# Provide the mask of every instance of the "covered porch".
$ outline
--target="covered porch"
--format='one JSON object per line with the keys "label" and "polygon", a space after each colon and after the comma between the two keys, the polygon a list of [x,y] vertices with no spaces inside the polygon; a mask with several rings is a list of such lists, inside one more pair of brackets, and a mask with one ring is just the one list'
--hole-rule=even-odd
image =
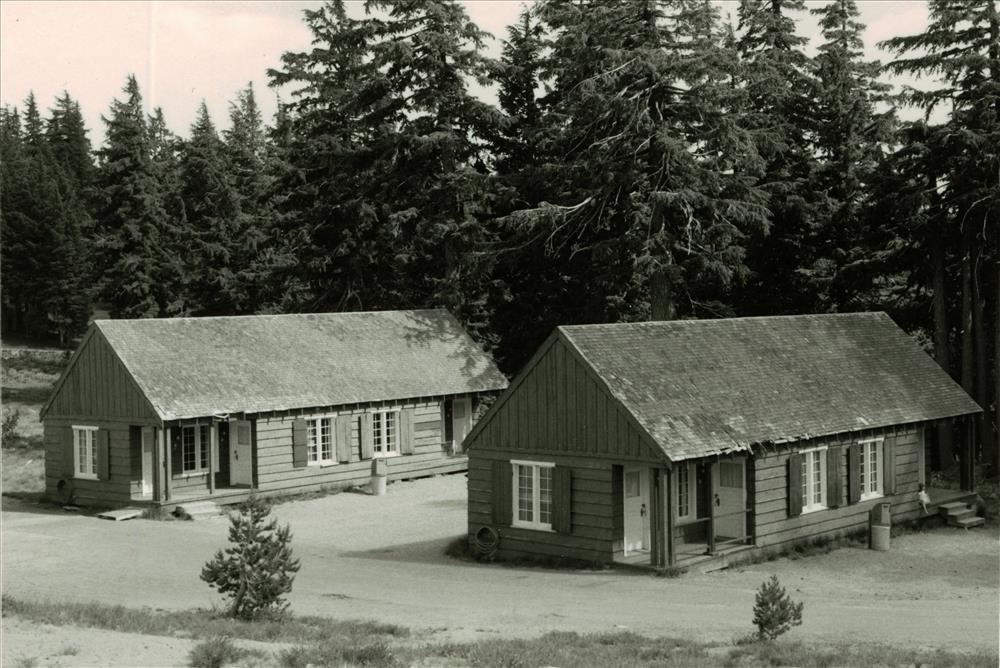
{"label": "covered porch", "polygon": [[675,566],[687,567],[718,559],[753,547],[753,506],[752,501],[753,459],[745,454],[677,462],[671,467],[622,467],[621,511],[623,532],[620,552],[616,550],[615,561],[622,564],[659,568]]}
{"label": "covered porch", "polygon": [[200,500],[224,500],[233,504],[246,497],[253,487],[255,463],[253,424],[250,420],[231,419],[226,415],[171,422],[159,427],[135,427],[132,432],[133,474],[132,501],[141,504],[168,506]]}

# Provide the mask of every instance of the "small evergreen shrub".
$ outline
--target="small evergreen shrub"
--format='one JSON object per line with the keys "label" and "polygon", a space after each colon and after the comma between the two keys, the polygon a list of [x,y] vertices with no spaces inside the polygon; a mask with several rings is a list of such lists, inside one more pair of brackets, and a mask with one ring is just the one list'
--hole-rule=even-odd
{"label": "small evergreen shrub", "polygon": [[17,434],[17,429],[21,415],[20,410],[16,408],[13,409],[6,407],[3,409],[2,424],[0,427],[0,440],[5,447],[13,447]]}
{"label": "small evergreen shrub", "polygon": [[290,527],[278,527],[276,519],[270,517],[270,504],[252,494],[247,500],[239,505],[238,512],[230,515],[229,547],[216,553],[215,557],[202,568],[201,579],[229,599],[227,614],[238,619],[248,620],[280,615],[288,607],[282,596],[291,591],[294,575],[300,568],[299,560],[292,556]]}
{"label": "small evergreen shrub", "polygon": [[757,627],[757,639],[762,640],[773,640],[795,626],[801,625],[802,618],[803,602],[795,603],[780,584],[776,576],[772,575],[770,579],[762,584],[756,594],[755,604],[753,610],[753,622]]}

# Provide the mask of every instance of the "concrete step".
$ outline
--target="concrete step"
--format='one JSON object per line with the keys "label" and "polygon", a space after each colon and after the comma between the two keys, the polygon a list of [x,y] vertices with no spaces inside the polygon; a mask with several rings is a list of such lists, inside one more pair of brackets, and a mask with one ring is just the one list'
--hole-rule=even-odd
{"label": "concrete step", "polygon": [[950,521],[955,520],[955,521],[977,516],[976,515],[976,511],[970,508],[966,508],[966,509],[950,512],[947,515],[947,519]]}
{"label": "concrete step", "polygon": [[177,510],[186,514],[194,520],[204,519],[220,515],[221,511],[219,507],[215,502],[209,501],[195,501],[197,502],[181,503],[177,504]]}
{"label": "concrete step", "polygon": [[949,523],[950,525],[967,529],[973,527],[982,526],[985,522],[984,518],[976,516],[972,516],[954,520],[949,519]]}

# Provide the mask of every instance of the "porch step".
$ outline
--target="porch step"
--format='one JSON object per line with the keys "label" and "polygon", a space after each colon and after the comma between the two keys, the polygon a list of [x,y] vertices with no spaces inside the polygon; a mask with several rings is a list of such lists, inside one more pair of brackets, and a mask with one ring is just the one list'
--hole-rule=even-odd
{"label": "porch step", "polygon": [[177,508],[177,512],[181,512],[187,515],[193,520],[207,519],[221,514],[221,509],[215,502],[209,501],[193,501],[195,502],[178,503]]}
{"label": "porch step", "polygon": [[973,527],[982,526],[985,522],[984,518],[976,516],[969,517],[966,517],[952,521],[953,520],[949,520],[950,525],[967,529]]}
{"label": "porch step", "polygon": [[97,514],[97,518],[106,519],[118,522],[136,518],[141,516],[143,512],[143,508],[131,507],[128,507],[120,509],[107,511]]}
{"label": "porch step", "polygon": [[976,505],[974,501],[954,501],[939,505],[938,510],[939,514],[946,519],[948,525],[967,529],[969,528],[983,525],[985,522],[984,518],[976,516]]}

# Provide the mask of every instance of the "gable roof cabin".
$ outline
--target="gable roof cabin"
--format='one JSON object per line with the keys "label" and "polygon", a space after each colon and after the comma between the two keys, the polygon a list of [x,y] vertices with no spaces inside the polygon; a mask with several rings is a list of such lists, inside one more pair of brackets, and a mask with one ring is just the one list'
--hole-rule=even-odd
{"label": "gable roof cabin", "polygon": [[[686,548],[702,553],[724,537],[746,548],[817,535],[802,518],[844,530],[865,524],[870,506],[858,502],[905,496],[904,513],[913,511],[916,485],[923,477],[923,428],[927,423],[979,413],[976,403],[883,312],[565,326],[558,328],[470,434],[470,477],[489,475],[492,489],[470,490],[470,535],[486,527],[515,537],[519,555],[552,549],[555,542],[568,556],[605,560],[635,556],[663,565]],[[517,498],[530,466],[539,486],[551,488],[551,519],[546,523],[532,513],[546,504],[540,499],[528,513]],[[573,499],[578,487],[565,478],[586,480],[586,505],[577,513]],[[727,516],[710,527],[712,517]],[[537,528],[556,529],[550,536]]]}
{"label": "gable roof cabin", "polygon": [[[478,410],[478,397],[506,388],[506,381],[489,356],[476,345],[453,316],[444,310],[397,311],[95,321],[41,411],[53,452],[50,480],[74,479],[78,498],[97,483],[84,482],[92,472],[87,462],[69,461],[73,444],[108,454],[105,488],[117,500],[166,500],[178,494],[215,494],[215,485],[270,491],[316,487],[333,479],[346,482],[351,463],[354,479],[368,478],[371,457],[403,453],[403,448],[442,460],[449,471],[464,468],[464,457],[453,457]],[[254,465],[234,478],[236,440],[243,438]],[[148,450],[163,449],[145,458],[175,465],[156,488],[157,467],[148,461],[142,474],[144,440]],[[283,470],[265,470],[261,430],[287,430],[287,438],[269,437],[266,466]],[[331,469],[323,475],[286,469],[311,468],[312,463]],[[402,460],[391,462],[401,478],[405,473]],[[425,473],[441,472],[424,460]],[[73,426],[94,427],[94,436]]]}

